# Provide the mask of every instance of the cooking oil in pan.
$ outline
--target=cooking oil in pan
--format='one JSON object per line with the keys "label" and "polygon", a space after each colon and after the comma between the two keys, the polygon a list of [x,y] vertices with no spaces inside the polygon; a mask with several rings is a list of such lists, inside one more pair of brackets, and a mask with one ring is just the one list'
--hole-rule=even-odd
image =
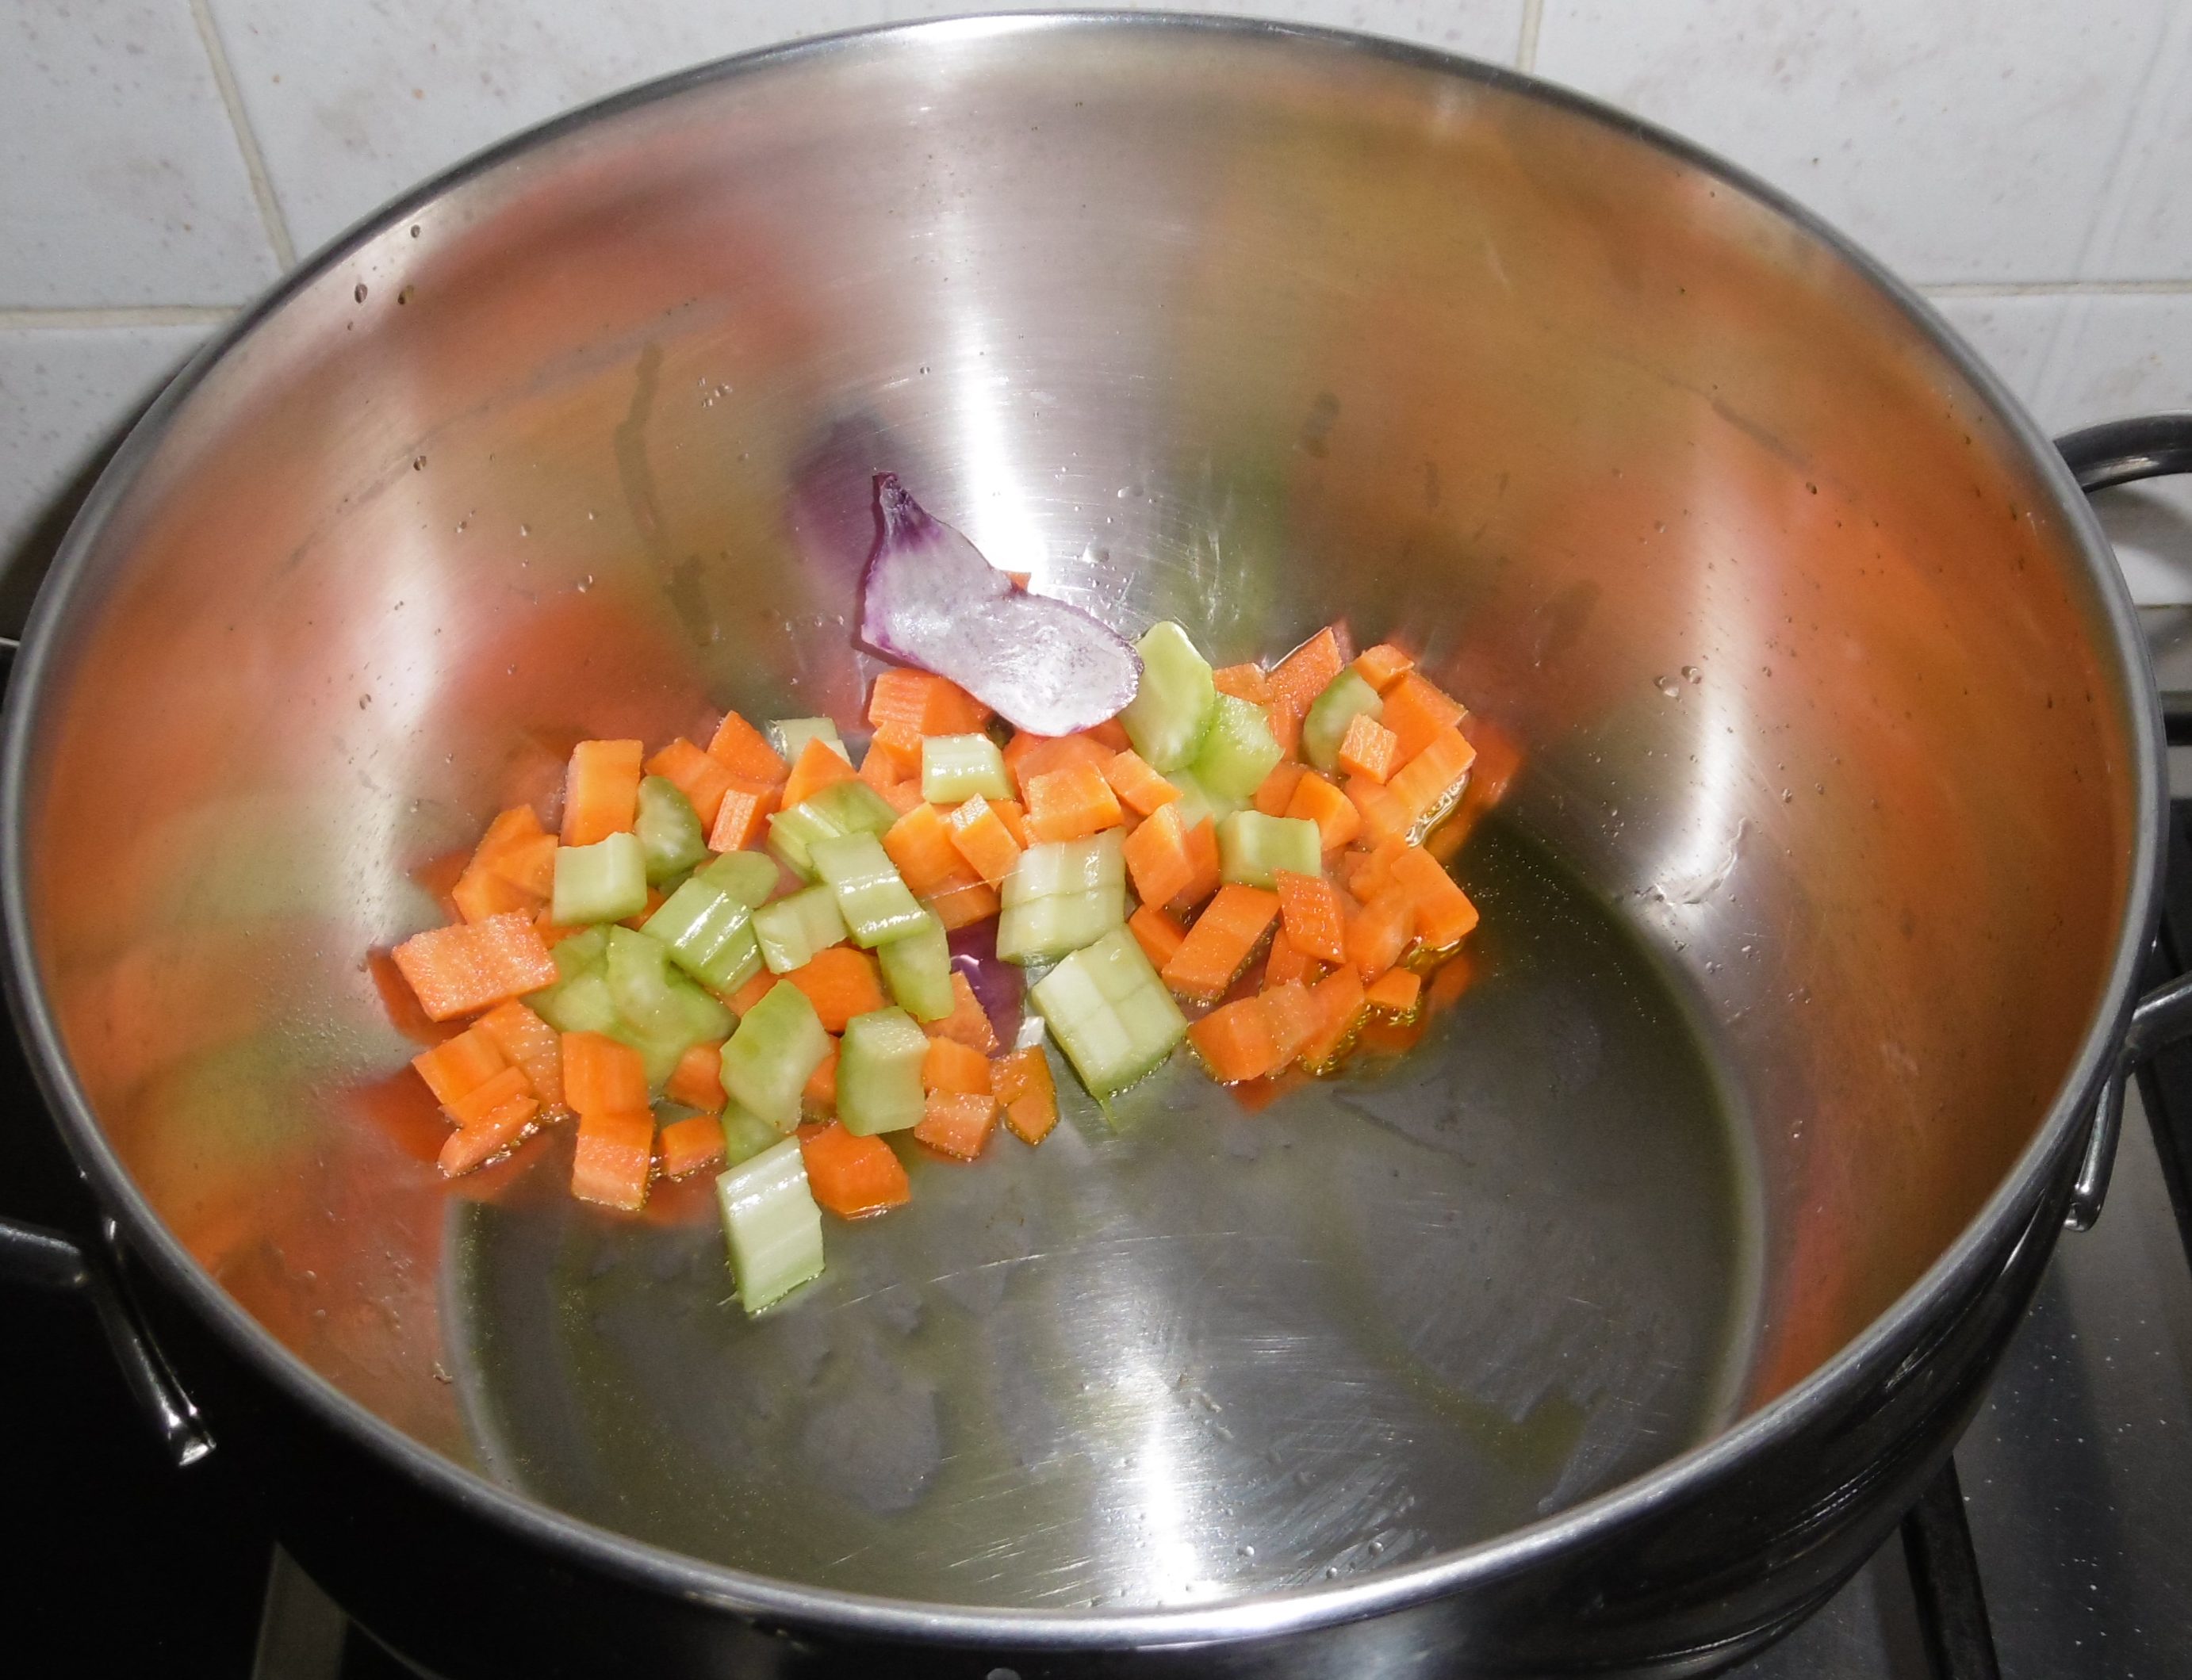
{"label": "cooking oil in pan", "polygon": [[1059,1607],[1175,1603],[1339,1579],[1491,1537],[1612,1486],[1693,1444],[1724,1423],[1748,1356],[1754,1283],[1741,1155],[1710,1063],[1673,992],[1602,907],[1532,841],[1497,824],[1474,838],[1457,870],[1483,911],[1470,987],[1410,1051],[1281,1091],[1257,1113],[1183,1066],[1132,1091],[1110,1119],[1077,1106],[1038,1150],[1001,1133],[976,1165],[951,1164],[906,1144],[914,1202],[879,1221],[827,1224],[825,1276],[758,1321],[737,1310],[705,1186],[659,1187],[652,1222],[610,1216],[563,1194],[562,1162],[544,1158],[519,1196],[494,1205],[454,1201],[446,1321],[470,1428],[489,1469],[532,1495],[607,1526],[723,1563],[844,1590],[968,1603]]}

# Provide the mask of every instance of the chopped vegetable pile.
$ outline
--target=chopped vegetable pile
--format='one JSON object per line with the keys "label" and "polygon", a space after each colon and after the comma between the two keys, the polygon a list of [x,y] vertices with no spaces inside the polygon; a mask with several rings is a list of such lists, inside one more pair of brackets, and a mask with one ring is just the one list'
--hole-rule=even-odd
{"label": "chopped vegetable pile", "polygon": [[[912,1192],[890,1132],[958,1161],[979,1158],[1000,1124],[1031,1148],[1059,1119],[1047,1038],[1100,1102],[1150,1073],[1184,1040],[1209,1075],[1228,1085],[1339,1068],[1368,1023],[1412,1020],[1478,920],[1432,832],[1462,801],[1476,758],[1461,707],[1390,644],[1350,657],[1343,627],[1327,628],[1269,669],[1250,663],[1214,670],[1179,624],[1158,623],[1130,647],[1085,614],[1031,595],[988,563],[884,475],[877,481],[883,533],[869,568],[862,635],[907,658],[947,647],[984,698],[931,669],[889,669],[873,683],[859,768],[831,719],[723,720],[707,744],[590,739],[572,751],[557,832],[522,806],[493,821],[451,893],[458,920],[399,944],[393,961],[433,1022],[469,1023],[413,1062],[454,1126],[439,1160],[454,1176],[503,1157],[545,1123],[576,1115],[572,1193],[608,1208],[638,1210],[653,1180],[721,1169],[716,1185],[739,1301],[757,1313],[823,1269],[821,1210],[850,1220],[903,1205]],[[1008,1047],[952,954],[948,935],[993,918],[996,957],[1027,972],[1031,1015]],[[978,636],[1022,622],[1067,648],[1058,661],[969,664],[949,628],[958,601]],[[1072,717],[1087,725],[1057,736],[1013,727],[1008,716]]]}

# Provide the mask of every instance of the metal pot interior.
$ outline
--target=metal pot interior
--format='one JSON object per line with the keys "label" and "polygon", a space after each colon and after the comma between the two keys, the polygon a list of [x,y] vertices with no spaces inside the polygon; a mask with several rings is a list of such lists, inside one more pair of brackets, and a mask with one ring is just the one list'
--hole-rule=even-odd
{"label": "metal pot interior", "polygon": [[[2102,1004],[2132,889],[2140,780],[2128,675],[2079,532],[2005,414],[1923,322],[1825,236],[1697,162],[1502,76],[1312,35],[1147,24],[993,20],[796,48],[569,123],[431,191],[319,264],[132,444],[42,620],[20,842],[37,982],[106,1143],[179,1244],[304,1366],[436,1452],[605,1527],[778,1577],[942,1602],[1051,1606],[1191,1602],[1386,1568],[1491,1536],[1646,1472],[1801,1380],[1876,1317],[1955,1239],[2036,1133]],[[848,632],[874,468],[891,467],[1002,564],[1128,628],[1173,615],[1222,661],[1276,654],[1332,618],[1396,641],[1522,746],[1525,772],[1458,868],[1487,908],[1473,988],[1405,1061],[1247,1110],[1184,1069],[971,1169],[922,1162],[911,1210],[830,1236],[832,1271],[803,1302],[754,1325],[732,1307],[705,1188],[665,1188],[634,1222],[572,1206],[557,1138],[477,1179],[444,1185],[431,1160],[442,1132],[362,955],[436,920],[422,873],[514,800],[550,800],[573,738],[698,732],[719,707],[859,719],[862,676]]]}

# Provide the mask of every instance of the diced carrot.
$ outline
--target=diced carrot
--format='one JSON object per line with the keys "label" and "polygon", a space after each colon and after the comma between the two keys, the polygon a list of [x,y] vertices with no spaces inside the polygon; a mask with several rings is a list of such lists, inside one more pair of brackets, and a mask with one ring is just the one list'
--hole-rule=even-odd
{"label": "diced carrot", "polygon": [[882,837],[882,846],[915,896],[926,898],[939,891],[971,878],[940,811],[925,801],[902,817]]}
{"label": "diced carrot", "polygon": [[787,811],[828,785],[854,778],[857,773],[850,764],[819,736],[808,740],[791,772],[780,795],[780,806]]}
{"label": "diced carrot", "polygon": [[1186,937],[1186,930],[1156,903],[1144,903],[1128,920],[1127,927],[1154,967],[1161,971],[1169,962]]}
{"label": "diced carrot", "polygon": [[531,806],[519,806],[503,811],[494,819],[451,891],[451,897],[465,921],[477,922],[495,914],[522,911],[532,914],[552,889],[555,837],[545,833]]}
{"label": "diced carrot", "polygon": [[524,1005],[513,999],[498,1005],[479,1019],[474,1029],[488,1034],[508,1061],[523,1070],[534,1093],[548,1110],[562,1110],[565,1101],[562,1079],[560,1039],[555,1029]]}
{"label": "diced carrot", "polygon": [[1288,705],[1275,699],[1268,709],[1269,722],[1275,740],[1281,748],[1282,760],[1293,760],[1300,757],[1299,741],[1304,715],[1295,711]]}
{"label": "diced carrot", "polygon": [[534,1096],[523,1071],[515,1067],[506,1067],[463,1096],[442,1106],[451,1121],[460,1126],[473,1124],[506,1102]]}
{"label": "diced carrot", "polygon": [[1269,705],[1274,698],[1270,677],[1258,663],[1247,663],[1218,669],[1213,674],[1213,681],[1218,692],[1260,705]]}
{"label": "diced carrot", "polygon": [[[1323,973],[1323,965],[1303,950],[1288,936],[1283,926],[1274,934],[1263,977],[1265,989],[1294,982],[1311,983]],[[1284,913],[1284,901],[1282,897],[1282,922]]]}
{"label": "diced carrot", "polygon": [[1337,786],[1311,771],[1298,779],[1283,815],[1314,821],[1319,828],[1321,850],[1327,852],[1344,847],[1355,839],[1361,828],[1361,814]]}
{"label": "diced carrot", "polygon": [[1384,694],[1380,721],[1397,737],[1401,760],[1405,763],[1421,753],[1440,731],[1453,726],[1464,716],[1465,708],[1417,672],[1411,670],[1397,679]]}
{"label": "diced carrot", "polygon": [[898,814],[902,816],[923,802],[921,784],[917,778],[910,777],[878,789],[884,800]]}
{"label": "diced carrot", "polygon": [[992,1069],[992,1090],[1004,1112],[1004,1125],[1029,1146],[1038,1145],[1057,1123],[1058,1116],[1054,1084],[1044,1051],[1039,1045],[1016,1050],[996,1059]]}
{"label": "diced carrot", "polygon": [[1000,800],[990,801],[990,806],[1009,832],[1016,843],[1025,851],[1033,842],[1033,837],[1026,826],[1023,805],[1019,800]]}
{"label": "diced carrot", "polygon": [[[537,900],[545,899],[552,891],[555,860],[558,837],[543,831],[499,844],[491,858],[482,860],[493,872]],[[530,817],[532,812],[527,808],[524,814]]]}
{"label": "diced carrot", "polygon": [[1275,1068],[1293,1062],[1315,1037],[1322,1022],[1322,1014],[1306,986],[1297,979],[1266,988],[1255,1000],[1264,1011],[1275,1057]]}
{"label": "diced carrot", "polygon": [[1419,977],[1407,969],[1396,967],[1387,970],[1366,988],[1365,999],[1370,1008],[1396,1017],[1406,1017],[1413,1014],[1420,999],[1422,987]]}
{"label": "diced carrot", "polygon": [[1187,887],[1170,901],[1170,908],[1177,911],[1193,908],[1218,890],[1220,884],[1220,860],[1214,820],[1207,816],[1186,833],[1184,846],[1192,873]]}
{"label": "diced carrot", "polygon": [[1229,1084],[1262,1078],[1282,1065],[1272,1039],[1270,1019],[1258,998],[1246,998],[1213,1011],[1190,1026],[1187,1037],[1217,1081]]}
{"label": "diced carrot", "polygon": [[1381,695],[1402,676],[1413,669],[1414,660],[1392,644],[1380,643],[1366,651],[1353,662],[1353,669]]}
{"label": "diced carrot", "polygon": [[588,740],[575,744],[568,767],[561,836],[562,845],[575,846],[595,844],[613,833],[631,831],[636,818],[637,791],[642,775],[644,745],[637,740]]}
{"label": "diced carrot", "polygon": [[703,1113],[673,1123],[661,1129],[658,1142],[661,1172],[665,1178],[677,1178],[722,1161],[726,1151],[722,1128],[719,1116]]}
{"label": "diced carrot", "polygon": [[651,886],[647,888],[645,901],[641,910],[623,920],[619,925],[636,931],[642,928],[645,925],[666,901],[666,896],[657,887]]}
{"label": "diced carrot", "polygon": [[999,893],[987,884],[968,876],[955,878],[948,886],[926,897],[925,903],[937,915],[947,931],[954,931],[998,914],[1002,905]]}
{"label": "diced carrot", "polygon": [[1287,656],[1270,674],[1272,699],[1299,718],[1304,715],[1311,703],[1348,663],[1338,634],[1338,626],[1326,628]]}
{"label": "diced carrot", "polygon": [[779,981],[777,976],[764,971],[757,973],[724,1000],[736,1015],[741,1018],[751,1011]]}
{"label": "diced carrot", "polygon": [[546,833],[535,811],[528,804],[505,808],[492,820],[473,853],[473,862],[492,863],[509,848]]}
{"label": "diced carrot", "polygon": [[597,1033],[574,1032],[561,1035],[562,1069],[565,1102],[582,1117],[645,1110],[649,1104],[645,1067],[638,1051]]}
{"label": "diced carrot", "polygon": [[1405,839],[1413,824],[1407,806],[1394,790],[1360,776],[1350,777],[1344,794],[1359,815],[1361,835],[1375,846]]}
{"label": "diced carrot", "polygon": [[642,1106],[629,1111],[580,1114],[573,1163],[572,1193],[579,1199],[629,1211],[638,1210],[645,1202],[652,1165],[654,1128],[653,1114]]}
{"label": "diced carrot", "polygon": [[1413,825],[1421,822],[1447,800],[1461,778],[1469,772],[1476,757],[1475,749],[1458,730],[1449,726],[1437,731],[1424,747],[1394,773],[1388,785]]}
{"label": "diced carrot", "polygon": [[1030,780],[1076,762],[1091,763],[1100,770],[1118,750],[1085,733],[1050,738],[1023,732],[1015,735],[1002,755],[1025,799]]}
{"label": "diced carrot", "polygon": [[979,1051],[949,1037],[931,1036],[922,1064],[922,1076],[924,1091],[958,1093],[988,1093],[990,1089],[990,1063],[987,1056]]}
{"label": "diced carrot", "polygon": [[1318,1014],[1317,1030],[1299,1054],[1302,1066],[1312,1072],[1327,1071],[1335,1065],[1345,1051],[1360,1023],[1366,994],[1362,981],[1351,965],[1334,970],[1309,989]]}
{"label": "diced carrot", "polygon": [[805,994],[826,1030],[840,1034],[851,1017],[887,1007],[876,958],[851,945],[837,945],[816,953],[808,963],[780,977]]}
{"label": "diced carrot", "polygon": [[962,804],[945,818],[952,844],[966,863],[990,885],[999,886],[1018,862],[1024,851],[987,799],[978,793]]}
{"label": "diced carrot", "polygon": [[946,1038],[985,1056],[995,1053],[998,1043],[992,1023],[964,973],[954,968],[950,977],[955,1005],[950,1014],[940,1021],[929,1023],[925,1030],[933,1037]]}
{"label": "diced carrot", "polygon": [[859,778],[880,792],[908,778],[901,762],[886,743],[877,738],[872,740],[863,756],[857,772]]}
{"label": "diced carrot", "polygon": [[722,793],[709,840],[709,849],[719,853],[743,850],[755,846],[766,834],[767,818],[779,807],[780,792],[777,785],[734,777]]}
{"label": "diced carrot", "polygon": [[942,1153],[962,1160],[973,1160],[982,1152],[1000,1117],[997,1099],[988,1092],[966,1093],[937,1090],[927,1095],[922,1117],[913,1128],[915,1140]]}
{"label": "diced carrot", "polygon": [[1404,1021],[1376,1013],[1366,1012],[1360,1028],[1357,1044],[1363,1051],[1396,1056],[1408,1053],[1420,1042],[1428,1024],[1421,1014]]}
{"label": "diced carrot", "polygon": [[690,741],[679,737],[648,759],[643,766],[647,773],[663,777],[676,784],[691,803],[705,830],[713,827],[725,793],[737,777],[730,768]]}
{"label": "diced carrot", "polygon": [[852,1220],[904,1204],[910,1199],[910,1187],[903,1166],[888,1143],[879,1136],[855,1136],[834,1121],[826,1126],[801,1128],[799,1143],[810,1190],[819,1205],[842,1218]]}
{"label": "diced carrot", "polygon": [[1414,906],[1417,934],[1426,948],[1436,951],[1459,943],[1476,926],[1479,918],[1476,909],[1464,891],[1429,853],[1419,847],[1407,847],[1392,862],[1390,877],[1396,889],[1407,893]]}
{"label": "diced carrot", "polygon": [[818,1064],[803,1087],[802,1096],[802,1113],[807,1116],[827,1119],[836,1115],[837,1102],[837,1072],[839,1062],[839,1050],[834,1040],[822,1061]]}
{"label": "diced carrot", "polygon": [[439,1165],[446,1176],[457,1176],[477,1169],[517,1142],[533,1125],[540,1107],[538,1100],[528,1095],[510,1098],[496,1108],[461,1126],[449,1136],[439,1154]]}
{"label": "diced carrot", "polygon": [[1097,723],[1082,732],[1084,737],[1104,749],[1107,754],[1113,755],[1131,749],[1131,738],[1122,724],[1115,718]]}
{"label": "diced carrot", "polygon": [[553,922],[550,907],[544,906],[534,919],[535,931],[545,948],[551,948],[565,939],[575,937],[587,931],[584,925],[562,926]]}
{"label": "diced carrot", "polygon": [[1098,765],[1082,759],[1024,782],[1028,826],[1038,841],[1054,842],[1080,839],[1119,824],[1124,818],[1120,802]]}
{"label": "diced carrot", "polygon": [[919,736],[972,733],[981,729],[990,715],[990,709],[950,681],[928,672],[895,668],[879,674],[871,690],[867,715],[869,722],[879,729],[893,724],[905,725]]}
{"label": "diced carrot", "polygon": [[1173,991],[1203,1001],[1213,1001],[1224,994],[1253,957],[1279,914],[1280,901],[1274,892],[1230,882],[1219,888],[1215,897],[1190,929],[1185,941],[1161,973]]}
{"label": "diced carrot", "polygon": [[490,867],[483,867],[476,862],[467,867],[453,888],[451,897],[460,914],[467,923],[482,921],[496,914],[517,913],[530,915],[537,912],[544,899],[524,890]]}
{"label": "diced carrot", "polygon": [[1386,783],[1398,762],[1397,736],[1365,712],[1356,714],[1350,720],[1337,753],[1338,767],[1350,775],[1360,775],[1378,784]]}
{"label": "diced carrot", "polygon": [[1146,904],[1166,905],[1184,894],[1196,880],[1196,871],[1178,804],[1162,805],[1124,840],[1122,857],[1138,895]]}
{"label": "diced carrot", "polygon": [[783,782],[790,769],[762,734],[735,711],[727,711],[706,751],[740,779],[769,785]]}
{"label": "diced carrot", "polygon": [[918,776],[922,754],[922,734],[917,728],[903,721],[888,720],[876,727],[871,738],[871,744],[880,745],[891,760],[902,767],[899,779]]}
{"label": "diced carrot", "polygon": [[560,975],[528,914],[510,912],[475,923],[458,923],[416,934],[396,948],[391,957],[430,1018],[439,1022],[472,1013],[555,982]]}
{"label": "diced carrot", "polygon": [[1348,924],[1345,950],[1350,963],[1367,985],[1396,963],[1414,933],[1414,903],[1407,893],[1390,889],[1367,903]]}
{"label": "diced carrot", "polygon": [[1282,870],[1275,873],[1275,885],[1287,940],[1304,954],[1321,963],[1337,965],[1346,960],[1344,912],[1338,892],[1324,878]]}
{"label": "diced carrot", "polygon": [[1475,977],[1475,965],[1468,954],[1464,953],[1455,955],[1439,965],[1433,971],[1426,988],[1426,1007],[1434,1011],[1449,1006],[1462,996]]}
{"label": "diced carrot", "polygon": [[437,1102],[445,1108],[481,1086],[511,1064],[494,1036],[476,1025],[412,1057],[412,1064],[432,1092]]}
{"label": "diced carrot", "polygon": [[1377,842],[1371,849],[1350,851],[1342,858],[1342,868],[1348,889],[1358,898],[1366,902],[1384,891],[1390,883],[1391,865],[1407,847],[1405,839],[1393,838]]}
{"label": "diced carrot", "polygon": [[1145,818],[1163,805],[1180,799],[1179,789],[1154,770],[1136,753],[1130,749],[1115,754],[1102,767],[1102,773],[1122,803],[1138,815]]}
{"label": "diced carrot", "polygon": [[1266,816],[1284,817],[1295,789],[1304,777],[1310,773],[1308,767],[1295,760],[1282,759],[1272,769],[1256,789],[1253,800],[1255,809]]}
{"label": "diced carrot", "polygon": [[709,1041],[690,1045],[682,1055],[665,1086],[665,1095],[672,1101],[706,1113],[721,1113],[727,1100],[720,1081],[722,1041]]}

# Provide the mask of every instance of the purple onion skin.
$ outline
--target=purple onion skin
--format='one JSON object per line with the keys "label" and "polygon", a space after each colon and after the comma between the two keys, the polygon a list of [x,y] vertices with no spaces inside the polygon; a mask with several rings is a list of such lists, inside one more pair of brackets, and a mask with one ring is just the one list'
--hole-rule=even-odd
{"label": "purple onion skin", "polygon": [[1023,1020],[1025,985],[1020,967],[998,959],[996,949],[996,922],[993,917],[953,931],[947,936],[953,970],[965,975],[978,1002],[990,1018],[1002,1050],[1012,1048]]}
{"label": "purple onion skin", "polygon": [[1126,640],[1081,608],[1027,592],[988,562],[962,533],[922,510],[894,474],[885,472],[874,476],[877,534],[862,580],[859,640],[876,652],[952,681],[1018,728],[1046,737],[1075,733],[1114,717],[1133,696],[1141,674],[1139,657]]}

